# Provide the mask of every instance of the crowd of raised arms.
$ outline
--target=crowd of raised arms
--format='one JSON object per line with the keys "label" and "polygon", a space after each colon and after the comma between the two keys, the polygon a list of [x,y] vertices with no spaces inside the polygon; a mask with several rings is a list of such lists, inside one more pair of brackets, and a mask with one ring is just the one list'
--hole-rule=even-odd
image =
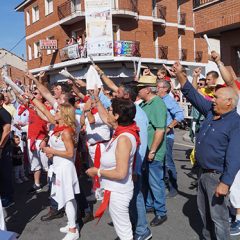
{"label": "crowd of raised arms", "polygon": [[[50,86],[47,80],[47,73],[41,72],[37,78],[30,73],[26,73],[30,86],[19,84],[18,88],[5,84],[1,86],[0,103],[0,230],[6,230],[3,209],[14,204],[14,187],[26,181],[32,181],[31,194],[38,194],[47,181],[49,191],[49,212],[41,217],[42,221],[48,222],[56,218],[62,218],[65,212],[68,221],[59,231],[65,234],[64,240],[75,240],[80,238],[80,225],[86,224],[96,218],[100,220],[107,207],[119,240],[147,240],[152,238],[151,228],[159,226],[167,220],[166,198],[175,198],[178,193],[177,173],[173,157],[174,130],[184,119],[183,111],[178,101],[181,93],[192,105],[191,112],[192,120],[190,133],[194,146],[191,156],[194,171],[197,175],[197,205],[203,224],[202,237],[206,239],[229,240],[231,235],[240,235],[240,121],[239,84],[224,65],[218,53],[212,51],[210,57],[220,71],[209,71],[204,78],[200,78],[202,68],[196,68],[193,72],[192,82],[188,81],[186,69],[177,61],[171,68],[164,66],[154,75],[148,67],[145,68],[139,78],[133,77],[132,81],[122,82],[119,86],[112,80],[95,64],[90,66],[91,73],[90,78],[99,80],[94,85],[77,78],[71,79],[64,83],[56,83]],[[93,209],[86,198],[86,191],[90,192],[95,199],[103,202]],[[91,181],[91,186],[82,186],[80,175]],[[146,213],[154,212],[154,218],[148,223]],[[226,84],[218,84],[218,79],[220,75]],[[174,89],[174,82],[178,82],[180,89]],[[19,86],[24,93],[19,92]]]}

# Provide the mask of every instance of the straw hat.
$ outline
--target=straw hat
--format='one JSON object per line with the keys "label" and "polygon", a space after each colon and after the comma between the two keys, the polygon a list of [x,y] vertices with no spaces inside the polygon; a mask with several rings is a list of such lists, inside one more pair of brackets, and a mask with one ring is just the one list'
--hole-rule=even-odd
{"label": "straw hat", "polygon": [[156,87],[156,85],[157,77],[155,76],[141,76],[139,80],[137,85],[138,87],[142,87],[147,86],[145,87],[149,86],[152,87]]}

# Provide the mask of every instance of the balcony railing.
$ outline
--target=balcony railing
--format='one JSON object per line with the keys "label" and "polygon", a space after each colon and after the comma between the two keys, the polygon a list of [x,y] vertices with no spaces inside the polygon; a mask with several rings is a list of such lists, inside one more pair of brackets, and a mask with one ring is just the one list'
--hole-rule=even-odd
{"label": "balcony railing", "polygon": [[166,20],[166,6],[161,5],[157,4],[156,5],[153,11],[153,16],[154,18]]}
{"label": "balcony railing", "polygon": [[195,56],[195,61],[197,62],[201,62],[202,60],[203,55],[203,51],[196,51]]}
{"label": "balcony railing", "polygon": [[182,61],[186,61],[187,59],[187,49],[181,49],[180,52],[180,60]]}
{"label": "balcony railing", "polygon": [[137,9],[137,0],[112,0],[112,9],[115,10],[121,10],[135,12],[139,11]]}
{"label": "balcony railing", "polygon": [[81,4],[78,6],[74,5],[72,1],[70,0],[69,0],[64,3],[58,6],[58,15],[60,20],[72,15],[72,14],[77,13],[81,13],[82,11],[82,4]]}
{"label": "balcony railing", "polygon": [[193,8],[196,8],[204,5],[209,4],[213,2],[216,2],[216,0],[193,0]]}
{"label": "balcony railing", "polygon": [[[140,57],[140,42],[136,41],[114,41],[114,56],[118,56],[133,57],[133,56]],[[74,60],[72,59],[86,58],[87,56],[87,52],[86,45],[80,46],[82,45],[77,44],[73,44],[65,47],[61,49],[60,50],[59,52],[61,61]]]}
{"label": "balcony railing", "polygon": [[186,13],[179,13],[178,18],[178,23],[181,25],[186,25]]}
{"label": "balcony railing", "polygon": [[86,45],[82,46],[78,44],[74,44],[67,46],[61,49],[60,50],[59,52],[61,61],[65,61],[75,59],[82,58],[86,58],[87,56]]}
{"label": "balcony railing", "polygon": [[167,46],[162,45],[158,46],[158,58],[161,59],[168,59],[168,46]]}
{"label": "balcony railing", "polygon": [[140,42],[136,41],[114,41],[114,56],[119,56],[134,57],[132,56],[140,57]]}

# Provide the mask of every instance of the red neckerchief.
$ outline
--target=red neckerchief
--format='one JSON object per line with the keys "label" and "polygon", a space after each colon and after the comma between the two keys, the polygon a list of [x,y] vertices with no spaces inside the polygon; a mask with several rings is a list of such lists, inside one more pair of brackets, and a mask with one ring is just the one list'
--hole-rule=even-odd
{"label": "red neckerchief", "polygon": [[[136,122],[134,122],[134,123],[128,126],[118,126],[115,131],[114,136],[113,134],[112,140],[109,145],[121,134],[124,133],[128,133],[132,134],[135,138],[137,143],[137,148],[140,144],[140,140],[139,133],[140,129],[139,128],[136,124]],[[105,190],[103,200],[101,204],[97,210],[95,214],[95,218],[98,218],[98,223],[103,215],[109,204],[110,199],[111,191],[107,190]],[[133,164],[133,169],[134,169],[136,157],[136,153],[135,156],[135,158]]]}
{"label": "red neckerchief", "polygon": [[56,125],[56,127],[54,129],[52,134],[50,135],[52,136],[59,132],[61,132],[65,130],[66,129],[68,129],[71,133],[75,133],[74,132],[73,128],[69,127],[70,126],[62,125],[63,126]]}
{"label": "red neckerchief", "polygon": [[27,111],[27,107],[24,105],[20,105],[18,109],[18,113],[19,117],[26,109]]}
{"label": "red neckerchief", "polygon": [[[91,110],[91,112],[93,115],[97,113],[98,111],[99,110],[95,107],[94,106]],[[83,100],[84,104],[85,103],[90,99],[90,97],[85,95],[84,99]]]}
{"label": "red neckerchief", "polygon": [[132,124],[127,126],[123,126],[119,125],[116,129],[114,133],[112,138],[115,139],[121,134],[126,132],[131,134],[135,137],[137,144],[138,147],[140,144],[140,138],[139,134],[140,130],[138,126],[137,127],[136,122],[135,122]]}

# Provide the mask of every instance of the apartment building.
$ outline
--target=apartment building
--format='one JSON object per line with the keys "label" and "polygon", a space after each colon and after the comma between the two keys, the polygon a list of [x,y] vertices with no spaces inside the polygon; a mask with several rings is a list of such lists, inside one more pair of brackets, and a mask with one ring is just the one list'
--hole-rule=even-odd
{"label": "apartment building", "polygon": [[195,26],[196,34],[200,36],[200,35],[207,34],[211,38],[218,39],[220,44],[219,48],[221,53],[222,61],[228,66],[232,66],[233,69],[238,78],[240,75],[240,0],[194,0],[193,3],[195,19]]}
{"label": "apartment building", "polygon": [[25,76],[25,72],[27,71],[27,63],[25,60],[18,56],[13,53],[12,53],[5,49],[1,48],[0,49],[0,87],[2,86],[3,82],[1,75],[2,68],[6,65],[7,65],[7,67],[8,75],[15,81],[19,81],[23,83],[26,83],[27,80]]}
{"label": "apartment building", "polygon": [[[133,76],[134,66],[134,62],[138,62],[140,58],[143,65],[148,65],[152,70],[159,68],[163,64],[171,64],[178,59],[191,70],[197,66],[205,66],[207,62],[207,46],[205,41],[200,37],[195,37],[195,32],[193,14],[193,2],[190,0],[180,0],[176,1],[168,0],[111,0],[114,56],[110,57],[101,56],[96,61],[104,70],[109,75],[116,78],[129,77]],[[86,54],[69,54],[69,46],[66,46],[66,40],[73,36],[80,37],[82,42],[86,38],[85,7],[85,2],[81,0],[25,0],[16,7],[16,11],[24,12],[25,16],[27,57],[28,67],[34,74],[42,70],[48,71],[51,82],[63,79],[58,73],[62,68],[66,67],[75,76],[83,77],[87,70],[90,60]],[[57,49],[39,50],[40,40],[46,39],[57,40]],[[125,46],[126,50],[119,52],[119,46]]]}

